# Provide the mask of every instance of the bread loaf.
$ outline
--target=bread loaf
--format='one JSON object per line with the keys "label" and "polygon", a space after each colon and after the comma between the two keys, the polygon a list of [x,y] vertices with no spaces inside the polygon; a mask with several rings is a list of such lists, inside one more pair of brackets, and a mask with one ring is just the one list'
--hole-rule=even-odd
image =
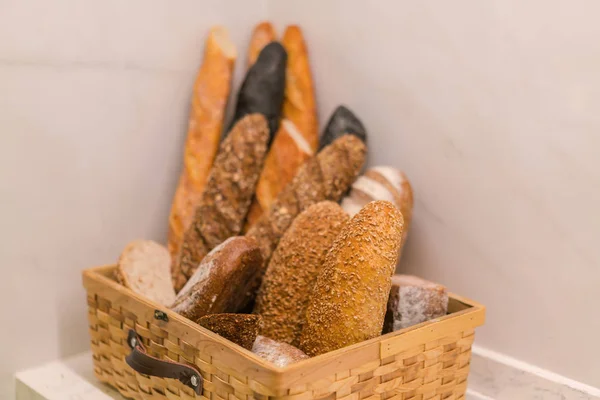
{"label": "bread loaf", "polygon": [[300,166],[318,150],[318,127],[313,82],[306,48],[302,33],[299,27],[292,25],[287,28],[282,39],[282,43],[287,53],[286,79],[281,123],[266,158],[264,167],[257,185],[256,194],[249,211],[247,223],[247,228],[251,227],[265,211],[270,208],[279,192],[292,180]]}
{"label": "bread loaf", "polygon": [[262,264],[262,259],[259,249],[253,240],[245,237],[231,237],[215,248],[204,258],[191,278],[178,294],[172,307],[174,311],[191,320],[195,321],[205,315],[219,313],[236,313],[245,301],[253,277]]}
{"label": "bread loaf", "polygon": [[245,117],[237,123],[229,136],[222,142],[207,184],[195,213],[194,220],[185,234],[178,259],[173,268],[173,280],[178,292],[193,273],[204,256],[212,249],[228,238],[240,234],[254,191],[255,187],[265,156],[268,137],[268,129],[264,116],[254,113]]}
{"label": "bread loaf", "polygon": [[320,141],[321,148],[327,146],[340,137],[346,134],[351,134],[357,137],[364,142],[367,143],[367,133],[365,128],[361,121],[353,112],[343,105],[339,105],[331,116],[326,126]]}
{"label": "bread loaf", "polygon": [[284,94],[285,71],[287,56],[285,50],[279,42],[271,42],[261,50],[256,61],[249,69],[239,91],[236,103],[235,110],[231,126],[248,114],[260,113],[267,119],[271,140],[278,128]]}
{"label": "bread loaf", "polygon": [[298,171],[293,179],[279,194],[271,207],[248,232],[246,236],[255,239],[260,246],[263,257],[263,266],[256,280],[256,289],[258,287],[271,256],[281,237],[289,227],[296,216],[311,205],[327,200],[337,202],[348,189],[360,171],[365,161],[366,151],[366,145],[355,137],[350,135],[345,135],[306,161]]}
{"label": "bread loaf", "polygon": [[150,240],[137,240],[128,244],[123,251],[119,259],[116,273],[117,279],[122,285],[140,294],[157,303],[167,306],[171,305],[175,299],[175,293],[171,282],[170,271],[171,261],[168,250],[163,246]]}
{"label": "bread loaf", "polygon": [[276,40],[276,34],[271,22],[265,21],[258,24],[253,31],[248,49],[248,67],[252,66],[256,61],[259,54],[266,45],[271,42]]}
{"label": "bread loaf", "polygon": [[415,276],[405,275],[394,275],[392,278],[392,286],[388,300],[387,311],[385,318],[384,333],[387,333],[405,328],[436,318],[446,315],[448,304],[448,296],[446,288],[442,285],[431,282]]}
{"label": "bread loaf", "polygon": [[219,145],[227,101],[230,91],[234,64],[236,57],[236,48],[229,39],[226,29],[222,27],[216,27],[211,29],[205,45],[203,62],[194,85],[187,137],[185,145],[184,164],[174,196],[169,218],[168,248],[173,261],[177,258],[182,239],[193,218],[195,209],[199,201],[205,185]]}
{"label": "bread loaf", "polygon": [[251,351],[257,336],[261,317],[257,315],[247,314],[239,314],[225,313],[223,314],[216,314],[206,315],[198,319],[197,323],[201,326]]}
{"label": "bread loaf", "polygon": [[259,335],[253,345],[252,352],[256,354],[260,357],[274,364],[279,367],[284,367],[293,363],[310,358],[300,350],[286,343],[276,341],[269,338]]}
{"label": "bread loaf", "polygon": [[322,266],[325,256],[348,219],[346,214],[337,203],[326,201],[311,206],[297,216],[283,236],[274,252],[267,269],[258,295],[254,312],[259,314],[263,317],[260,334],[298,347],[301,330],[304,324],[309,298]]}
{"label": "bread loaf", "polygon": [[368,204],[345,225],[326,257],[323,267],[311,296],[300,341],[300,349],[310,356],[321,354],[379,336],[382,330],[391,283],[398,256],[398,251],[401,241],[403,222],[401,213],[392,203],[385,201],[375,201]]}
{"label": "bread loaf", "polygon": [[397,169],[387,166],[377,166],[369,169],[353,183],[350,193],[342,200],[342,207],[351,217],[357,213],[361,208],[369,202],[375,200],[386,200],[394,203],[401,212],[404,219],[404,224],[402,245],[405,244],[410,225],[412,219],[413,199],[413,195],[411,186],[405,174]]}

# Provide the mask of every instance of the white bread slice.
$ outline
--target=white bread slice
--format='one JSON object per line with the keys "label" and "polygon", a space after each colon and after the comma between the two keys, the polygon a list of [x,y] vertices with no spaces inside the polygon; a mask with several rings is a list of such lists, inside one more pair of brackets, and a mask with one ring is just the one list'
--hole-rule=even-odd
{"label": "white bread slice", "polygon": [[175,293],[171,278],[171,258],[169,252],[166,247],[150,240],[137,240],[128,244],[123,251],[119,259],[117,270],[117,276],[119,281],[126,287],[160,304],[167,306],[171,305],[175,299]]}

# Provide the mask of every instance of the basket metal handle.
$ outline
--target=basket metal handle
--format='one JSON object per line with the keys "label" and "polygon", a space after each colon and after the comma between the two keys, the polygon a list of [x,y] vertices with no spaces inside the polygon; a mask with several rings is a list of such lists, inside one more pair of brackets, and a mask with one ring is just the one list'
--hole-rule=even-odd
{"label": "basket metal handle", "polygon": [[133,369],[139,373],[157,377],[177,379],[185,385],[191,388],[199,395],[202,393],[203,379],[199,371],[195,368],[189,365],[160,359],[148,355],[141,339],[134,330],[129,330],[127,341],[132,351],[126,358],[126,363]]}

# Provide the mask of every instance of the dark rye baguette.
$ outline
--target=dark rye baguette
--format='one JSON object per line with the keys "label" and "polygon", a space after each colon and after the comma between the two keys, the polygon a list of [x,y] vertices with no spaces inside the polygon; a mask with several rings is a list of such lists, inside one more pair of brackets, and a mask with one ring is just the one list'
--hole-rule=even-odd
{"label": "dark rye baguette", "polygon": [[174,264],[172,274],[175,288],[178,292],[194,272],[200,262],[209,251],[230,237],[238,235],[241,231],[265,157],[269,133],[265,118],[259,114],[251,114],[240,120],[234,127],[230,135],[222,142],[206,186],[195,213],[194,219],[184,235],[178,259]]}
{"label": "dark rye baguette", "polygon": [[285,342],[297,347],[304,322],[310,295],[320,272],[325,257],[342,228],[348,220],[348,216],[336,202],[324,201],[311,206],[297,216],[280,241],[269,263],[258,294],[254,311],[263,317],[261,325],[260,334],[275,340]]}
{"label": "dark rye baguette", "polygon": [[403,221],[401,213],[390,201],[373,201],[361,209],[343,228],[326,257],[320,274],[311,296],[306,315],[306,321],[301,334],[299,348],[311,357],[370,339],[381,335],[391,286],[391,278],[395,269],[402,237]]}
{"label": "dark rye baguette", "polygon": [[277,42],[271,42],[261,50],[256,61],[249,69],[239,91],[233,119],[232,126],[246,115],[256,113],[264,115],[268,122],[271,140],[277,130],[283,103],[286,72],[287,53],[281,44]]}
{"label": "dark rye baguette", "polygon": [[210,252],[202,261],[196,271],[178,294],[171,308],[172,310],[193,321],[197,321],[201,317],[210,314],[238,312],[245,300],[252,278],[261,266],[262,262],[260,251],[252,239],[238,236],[229,238]]}
{"label": "dark rye baguette", "polygon": [[357,138],[351,135],[346,135],[338,139],[305,162],[291,182],[281,191],[271,207],[248,232],[246,236],[255,239],[261,249],[263,260],[263,266],[256,279],[256,289],[258,289],[263,274],[280,239],[289,227],[296,216],[312,205],[327,200],[338,202],[356,178],[363,166],[365,161],[367,148],[365,144]]}
{"label": "dark rye baguette", "polygon": [[216,314],[206,315],[200,318],[196,321],[199,325],[231,341],[248,350],[251,350],[258,334],[259,326],[261,320],[261,316],[250,314],[242,314],[224,313],[222,314]]}

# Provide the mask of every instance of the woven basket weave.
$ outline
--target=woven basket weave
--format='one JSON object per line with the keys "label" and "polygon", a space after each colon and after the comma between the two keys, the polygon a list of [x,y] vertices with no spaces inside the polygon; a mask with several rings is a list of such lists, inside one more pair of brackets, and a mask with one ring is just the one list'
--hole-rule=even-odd
{"label": "woven basket weave", "polygon": [[[112,278],[115,266],[102,266],[83,271],[83,280],[87,293],[91,341],[95,373],[98,379],[111,385],[129,399],[168,399],[175,400],[199,398],[232,400],[237,399],[293,400],[328,399],[347,400],[378,399],[420,400],[429,399],[464,399],[475,327],[484,324],[485,308],[478,303],[450,294],[449,315],[303,361],[284,368],[278,368],[236,345],[118,284]],[[124,359],[131,351],[127,341],[128,332],[133,329],[138,334],[150,355],[166,360],[195,365],[204,379],[202,395],[198,395],[189,387],[174,379],[160,378],[137,373],[128,366]],[[155,318],[155,310],[165,311],[168,321]]]}

